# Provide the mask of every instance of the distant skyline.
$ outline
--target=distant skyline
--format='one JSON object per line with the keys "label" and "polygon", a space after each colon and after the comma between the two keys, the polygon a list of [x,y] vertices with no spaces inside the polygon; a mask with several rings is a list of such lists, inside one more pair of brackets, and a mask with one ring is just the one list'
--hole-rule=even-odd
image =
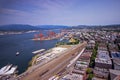
{"label": "distant skyline", "polygon": [[120,0],[0,0],[0,25],[13,24],[21,24],[38,25],[66,25],[70,26],[77,25],[99,25],[116,24],[120,24]]}

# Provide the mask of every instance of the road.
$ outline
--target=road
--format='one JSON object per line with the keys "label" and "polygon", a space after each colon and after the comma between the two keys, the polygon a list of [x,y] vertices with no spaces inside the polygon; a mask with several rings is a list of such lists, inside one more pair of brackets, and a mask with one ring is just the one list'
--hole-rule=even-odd
{"label": "road", "polygon": [[69,49],[65,52],[63,53],[64,54],[47,63],[42,66],[39,67],[30,73],[25,75],[26,76],[21,77],[20,80],[47,80],[52,76],[53,76],[61,71],[66,67],[67,67],[67,66],[73,58],[77,56],[80,51],[82,51],[83,47],[84,49],[87,44],[88,43],[84,42],[80,44],[79,44],[73,48],[73,47]]}

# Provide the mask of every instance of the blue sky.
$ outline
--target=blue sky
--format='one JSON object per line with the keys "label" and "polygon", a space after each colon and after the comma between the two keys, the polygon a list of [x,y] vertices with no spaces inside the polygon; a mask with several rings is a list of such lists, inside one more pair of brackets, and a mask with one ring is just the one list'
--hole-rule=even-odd
{"label": "blue sky", "polygon": [[120,24],[120,0],[0,0],[0,25],[9,24],[22,24],[39,25],[76,25],[98,25],[115,24]]}

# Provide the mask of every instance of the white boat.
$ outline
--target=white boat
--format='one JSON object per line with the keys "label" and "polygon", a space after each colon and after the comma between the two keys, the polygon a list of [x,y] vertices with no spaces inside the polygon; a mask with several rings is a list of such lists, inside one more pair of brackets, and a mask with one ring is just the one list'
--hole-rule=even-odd
{"label": "white boat", "polygon": [[16,51],[16,55],[19,55],[21,53],[17,52]]}
{"label": "white boat", "polygon": [[61,37],[60,41],[64,40],[62,39]]}
{"label": "white boat", "polygon": [[61,39],[60,37],[60,41],[64,40],[65,38],[66,37],[62,37]]}
{"label": "white boat", "polygon": [[9,65],[2,67],[0,70],[0,75],[4,73],[4,71],[8,66]]}

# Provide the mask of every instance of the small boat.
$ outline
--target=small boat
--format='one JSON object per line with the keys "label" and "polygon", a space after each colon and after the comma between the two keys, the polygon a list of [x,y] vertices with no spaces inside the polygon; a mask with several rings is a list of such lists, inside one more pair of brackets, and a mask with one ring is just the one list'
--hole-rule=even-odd
{"label": "small boat", "polygon": [[19,52],[16,52],[16,56],[20,54]]}

